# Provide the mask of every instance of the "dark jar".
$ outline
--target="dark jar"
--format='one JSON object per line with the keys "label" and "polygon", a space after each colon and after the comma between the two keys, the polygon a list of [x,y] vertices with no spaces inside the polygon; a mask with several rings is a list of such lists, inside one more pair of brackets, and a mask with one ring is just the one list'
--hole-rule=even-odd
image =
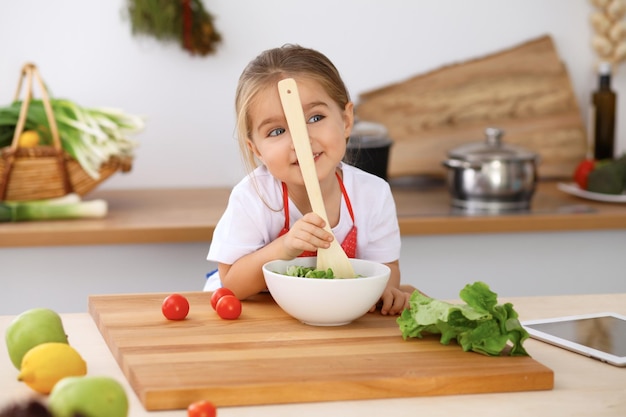
{"label": "dark jar", "polygon": [[356,121],[348,141],[344,162],[387,180],[389,157],[390,149],[393,142],[388,136],[388,131],[383,125],[376,123],[364,121]]}

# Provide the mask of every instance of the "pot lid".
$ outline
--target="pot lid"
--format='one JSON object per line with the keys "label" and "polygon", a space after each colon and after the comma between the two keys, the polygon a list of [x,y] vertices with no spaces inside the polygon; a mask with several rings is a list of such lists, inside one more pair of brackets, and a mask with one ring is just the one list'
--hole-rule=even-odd
{"label": "pot lid", "polygon": [[390,145],[393,142],[389,139],[387,128],[383,125],[378,123],[360,120],[356,120],[352,129],[348,144],[348,148],[370,148]]}
{"label": "pot lid", "polygon": [[502,142],[503,130],[490,127],[485,130],[486,141],[481,143],[470,143],[456,148],[449,152],[449,157],[474,162],[500,160],[504,161],[533,160],[537,159],[537,154],[524,148],[518,146],[505,144]]}

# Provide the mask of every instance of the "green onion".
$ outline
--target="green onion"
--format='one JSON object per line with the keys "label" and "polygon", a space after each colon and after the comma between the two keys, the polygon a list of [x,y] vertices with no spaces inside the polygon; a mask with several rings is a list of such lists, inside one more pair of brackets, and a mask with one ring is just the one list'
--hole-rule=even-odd
{"label": "green onion", "polygon": [[80,197],[76,194],[72,193],[62,197],[51,199],[24,201],[8,201],[0,202],[0,222],[12,222],[36,220],[68,219],[85,218],[101,218],[105,216],[107,212],[107,204],[105,200],[99,199],[88,201],[81,201]]}
{"label": "green onion", "polygon": [[[127,114],[118,109],[104,108],[83,108],[69,100],[63,99],[50,99],[62,146],[65,151],[78,162],[85,171],[94,179],[98,179],[100,167],[112,157],[132,157],[134,150],[138,144],[126,136],[130,133],[135,133],[143,129],[144,123],[141,117]],[[30,104],[24,130],[37,130],[44,144],[51,145],[52,140],[48,125],[48,120],[41,100],[33,99]],[[8,106],[0,108],[0,147],[10,146],[20,112],[21,101],[17,101]]]}

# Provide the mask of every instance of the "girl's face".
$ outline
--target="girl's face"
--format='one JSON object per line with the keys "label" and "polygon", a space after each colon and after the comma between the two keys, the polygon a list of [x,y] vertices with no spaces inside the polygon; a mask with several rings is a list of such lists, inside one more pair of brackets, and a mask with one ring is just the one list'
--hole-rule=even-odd
{"label": "girl's face", "polygon": [[[344,156],[346,149],[346,140],[349,136],[353,125],[353,103],[348,103],[344,109],[340,108],[317,82],[308,78],[295,78],[297,83],[317,172],[320,183],[329,178],[334,179],[335,169]],[[249,108],[249,121],[252,140],[248,139],[248,146],[275,178],[290,185],[304,185],[299,165],[279,96],[277,85],[270,85],[259,93]]]}

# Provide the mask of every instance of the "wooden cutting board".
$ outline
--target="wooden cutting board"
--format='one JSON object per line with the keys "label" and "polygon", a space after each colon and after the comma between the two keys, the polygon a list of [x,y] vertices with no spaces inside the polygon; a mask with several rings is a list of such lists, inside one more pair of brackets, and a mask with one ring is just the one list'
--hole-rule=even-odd
{"label": "wooden cutting board", "polygon": [[373,312],[346,326],[334,327],[316,327],[303,324],[284,313],[266,293],[243,302],[243,312],[238,320],[221,320],[210,306],[210,292],[184,293],[190,303],[190,313],[184,321],[167,321],[161,313],[161,303],[167,294],[99,295],[89,297],[89,311],[115,358],[146,410],[184,409],[193,401],[208,399],[218,406],[232,406],[325,401],[539,390],[553,389],[553,371],[529,357],[491,357],[465,352],[458,345],[441,346],[437,337],[404,341],[394,318]]}

